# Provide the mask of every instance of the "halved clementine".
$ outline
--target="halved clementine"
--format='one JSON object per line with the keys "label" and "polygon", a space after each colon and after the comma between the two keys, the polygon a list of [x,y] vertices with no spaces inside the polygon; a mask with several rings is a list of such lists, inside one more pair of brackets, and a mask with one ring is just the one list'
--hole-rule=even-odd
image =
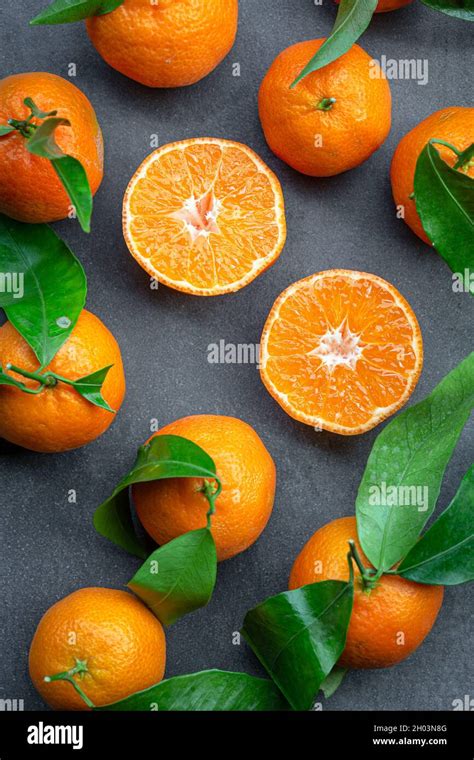
{"label": "halved clementine", "polygon": [[286,226],[282,189],[276,176],[253,151],[243,144],[216,138],[195,138],[166,145],[152,153],[141,165],[130,182],[124,198],[123,215],[124,236],[131,254],[150,275],[169,287],[195,295],[212,296],[237,291],[252,281],[278,258],[286,240]]}
{"label": "halved clementine", "polygon": [[412,309],[396,288],[378,276],[362,272],[335,269],[318,273],[294,283],[279,296],[268,317],[261,340],[261,377],[269,392],[290,416],[313,427],[345,435],[358,434],[370,430],[405,404],[416,386],[423,365],[423,348],[420,328]]}

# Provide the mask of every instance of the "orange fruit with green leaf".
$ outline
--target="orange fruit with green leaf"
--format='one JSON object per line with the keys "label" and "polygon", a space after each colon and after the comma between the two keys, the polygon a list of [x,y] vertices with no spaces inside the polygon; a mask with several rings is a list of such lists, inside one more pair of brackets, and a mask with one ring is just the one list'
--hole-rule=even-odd
{"label": "orange fruit with green leaf", "polygon": [[149,275],[167,286],[193,295],[216,296],[237,291],[251,282],[278,259],[286,240],[286,226],[283,193],[277,177],[251,149],[241,143],[215,138],[194,138],[163,146],[146,158],[132,178],[125,193],[123,208],[123,229],[126,242],[131,254]]}
{"label": "orange fruit with green leaf", "polygon": [[365,571],[374,569],[362,551],[357,535],[356,517],[344,517],[333,521],[318,529],[305,545],[293,564],[289,582],[290,589],[327,580],[349,580],[349,568],[347,558],[350,540],[354,543],[353,550],[364,575],[356,564],[355,569],[354,599],[344,652],[339,661],[340,666],[351,668],[380,668],[392,666],[408,657],[424,640],[435,623],[443,600],[444,590],[442,586],[422,585],[395,575],[383,575],[373,586],[370,575],[366,577]]}
{"label": "orange fruit with green leaf", "polygon": [[[222,488],[215,501],[215,512],[212,517],[211,531],[216,545],[218,560],[228,559],[250,547],[262,533],[270,517],[273,507],[276,483],[276,469],[272,458],[259,436],[251,426],[241,420],[229,416],[205,414],[182,418],[163,427],[155,436],[171,435],[180,436],[198,445],[213,459]],[[206,526],[209,503],[205,495],[205,484],[201,478],[171,478],[171,479],[134,484],[132,491],[138,517],[146,531],[159,545],[163,545],[186,533]]]}
{"label": "orange fruit with green leaf", "polygon": [[424,229],[416,208],[416,200],[414,196],[414,180],[417,163],[421,153],[429,141],[433,140],[435,147],[443,161],[450,166],[474,179],[474,160],[472,154],[463,156],[463,152],[467,150],[474,141],[474,108],[468,107],[452,106],[435,112],[419,123],[400,140],[393,157],[390,173],[394,200],[402,218],[417,236],[431,246],[431,243]]}
{"label": "orange fruit with green leaf", "polygon": [[[90,312],[83,309],[71,334],[48,365],[40,369],[38,361],[31,348],[9,321],[0,328],[0,365],[9,377],[22,384],[27,390],[0,385],[0,437],[30,450],[47,453],[66,451],[86,445],[104,433],[114,421],[115,413],[120,409],[125,393],[125,380],[120,349],[114,337],[101,320]],[[56,375],[69,381],[75,381],[86,378],[110,366],[101,387],[103,398],[110,409],[100,408],[78,393],[75,387],[58,379]]]}
{"label": "orange fruit with green leaf", "polygon": [[44,614],[34,634],[29,653],[29,672],[34,685],[45,701],[56,710],[85,710],[95,705],[105,705],[160,682],[164,675],[166,660],[166,639],[161,623],[139,600],[127,592],[106,588],[82,588],[57,602]]}
{"label": "orange fruit with green leaf", "polygon": [[[42,72],[31,72],[13,75],[0,80],[0,212],[15,219],[30,223],[51,222],[73,216],[73,201],[79,193],[76,210],[78,217],[82,211],[79,205],[85,194],[95,195],[102,181],[104,152],[102,133],[94,110],[88,98],[70,81],[53,74]],[[87,229],[91,209],[87,210],[84,224]],[[54,159],[46,158],[45,153]]]}
{"label": "orange fruit with green leaf", "polygon": [[331,63],[308,75],[294,86],[295,81],[308,63],[326,41],[322,38],[295,44],[280,53],[272,64],[261,85],[259,95],[259,114],[266,140],[272,151],[293,168],[304,174],[320,177],[332,176],[356,167],[368,159],[381,145],[389,134],[391,123],[391,95],[388,82],[379,67],[361,47],[355,45]]}
{"label": "orange fruit with green leaf", "polygon": [[345,435],[354,435],[368,431],[398,410],[408,400],[416,385],[423,365],[422,335],[415,314],[406,300],[391,284],[376,275],[348,270],[328,270],[308,277],[289,286],[277,299],[266,321],[261,340],[261,378],[268,391],[291,417],[315,428]]}

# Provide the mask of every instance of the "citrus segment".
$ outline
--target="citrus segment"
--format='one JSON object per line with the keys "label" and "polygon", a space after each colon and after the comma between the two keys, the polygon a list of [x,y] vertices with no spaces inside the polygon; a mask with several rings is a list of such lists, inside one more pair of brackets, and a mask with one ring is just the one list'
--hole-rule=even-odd
{"label": "citrus segment", "polygon": [[375,275],[347,270],[331,270],[311,276],[292,285],[280,295],[273,307],[265,325],[261,343],[261,377],[268,390],[290,416],[309,425],[346,435],[365,432],[399,409],[411,395],[421,371],[423,356],[421,332],[415,316],[409,305],[393,286]]}
{"label": "citrus segment", "polygon": [[175,289],[198,295],[218,295],[239,290],[267,268],[278,258],[287,237],[282,190],[278,179],[253,151],[244,145],[220,139],[200,138],[170,144],[155,151],[141,165],[130,182],[125,195],[123,216],[124,234],[130,252],[145,270],[159,281]]}

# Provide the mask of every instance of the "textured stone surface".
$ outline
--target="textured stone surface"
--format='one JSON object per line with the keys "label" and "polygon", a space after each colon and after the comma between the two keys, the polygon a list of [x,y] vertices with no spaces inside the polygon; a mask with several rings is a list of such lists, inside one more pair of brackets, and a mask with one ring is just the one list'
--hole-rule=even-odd
{"label": "textured stone surface", "polygon": [[[0,21],[0,76],[36,69],[67,76],[69,63],[78,64],[75,82],[93,101],[105,134],[106,176],[96,199],[92,234],[86,237],[73,221],[55,225],[85,265],[89,281],[88,307],[105,321],[122,346],[129,389],[124,407],[110,431],[87,448],[60,456],[39,456],[1,443],[1,462],[0,698],[24,698],[27,710],[44,707],[27,676],[27,649],[39,618],[52,603],[80,586],[123,586],[140,564],[96,535],[90,521],[95,507],[109,492],[133,460],[136,447],[148,436],[151,417],[163,424],[190,413],[209,412],[239,416],[256,427],[278,464],[278,492],[273,517],[261,540],[247,552],[221,566],[214,598],[209,607],[179,622],[168,633],[168,676],[214,667],[260,673],[258,664],[245,644],[234,646],[231,635],[240,628],[245,611],[266,597],[285,589],[292,561],[312,531],[333,518],[353,513],[356,491],[376,431],[355,439],[320,434],[290,419],[268,395],[254,366],[208,364],[207,345],[217,342],[256,343],[273,300],[291,282],[324,268],[345,267],[375,272],[396,285],[412,305],[421,323],[425,344],[425,369],[412,401],[420,400],[471,348],[473,300],[452,293],[450,273],[444,263],[395,218],[387,171],[399,137],[434,110],[450,105],[470,105],[469,25],[428,9],[419,2],[397,12],[377,15],[361,43],[375,57],[428,59],[429,83],[422,87],[414,81],[393,81],[393,129],[384,147],[359,169],[328,180],[312,180],[297,174],[276,159],[266,147],[258,121],[256,98],[258,85],[275,55],[290,43],[328,33],[335,13],[331,0],[316,8],[310,0],[241,0],[241,19],[237,45],[219,69],[193,88],[155,92],[126,79],[103,63],[90,44],[83,25],[29,28],[26,22],[46,4],[46,0],[3,0]],[[121,232],[121,199],[130,176],[150,150],[150,136],[158,133],[160,144],[193,136],[218,136],[247,142],[276,171],[284,186],[289,232],[286,248],[275,266],[242,292],[214,300],[193,298],[162,288],[150,291],[148,277],[128,254]],[[460,587],[448,590],[438,622],[425,644],[408,661],[389,671],[353,672],[327,706],[333,709],[450,709],[452,701],[468,692],[474,676],[468,641],[473,588]],[[447,473],[438,509],[445,506],[471,461],[472,425],[463,435]],[[77,489],[77,505],[67,503],[68,489]],[[241,78],[231,76],[234,62],[241,63]]]}

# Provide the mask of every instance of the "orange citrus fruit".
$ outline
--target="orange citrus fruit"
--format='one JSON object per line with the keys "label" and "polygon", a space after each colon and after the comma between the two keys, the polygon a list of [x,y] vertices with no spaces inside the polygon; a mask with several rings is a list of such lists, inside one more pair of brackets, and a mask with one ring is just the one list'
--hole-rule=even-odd
{"label": "orange citrus fruit", "polygon": [[[227,559],[249,548],[262,533],[270,517],[274,501],[276,482],[276,472],[273,460],[257,433],[247,424],[239,419],[218,415],[197,415],[180,419],[162,428],[156,435],[177,435],[192,441],[205,450],[213,460],[223,488],[216,501],[216,511],[212,519],[212,533],[216,544],[218,561]],[[199,479],[180,478],[133,485],[133,497],[139,519],[145,529],[160,546],[189,531],[205,527],[209,505],[202,491],[203,481]]]}
{"label": "orange citrus fruit", "polygon": [[[394,575],[383,575],[377,583],[376,587],[368,591],[362,588],[359,570],[355,567],[354,603],[344,651],[338,664],[351,668],[381,668],[393,665],[405,659],[422,643],[434,624],[442,604],[444,587],[419,584]],[[292,568],[289,583],[291,590],[307,584],[328,580],[349,580],[349,571],[347,556],[349,549],[348,541],[352,539],[366,568],[372,567],[363,553],[358,541],[355,516],[333,520],[315,532],[299,554]]]}
{"label": "orange citrus fruit", "polygon": [[238,20],[238,0],[160,0],[156,3],[149,0],[127,0],[111,13],[90,17],[86,22],[89,37],[99,53],[108,64],[126,76],[150,87],[166,88],[190,85],[200,80],[213,71],[231,50],[236,37]]}
{"label": "orange citrus fruit", "polygon": [[174,289],[197,295],[212,296],[237,291],[252,281],[278,258],[286,240],[286,228],[283,195],[278,179],[253,151],[240,143],[214,138],[196,138],[167,145],[152,153],[142,164],[131,179],[124,198],[123,217],[124,235],[131,254],[152,277]]}
{"label": "orange citrus fruit", "polygon": [[[84,446],[105,432],[115,418],[114,414],[91,403],[84,398],[71,386],[58,382],[54,387],[46,387],[37,395],[30,395],[17,388],[0,385],[0,436],[13,443],[38,452],[60,452]],[[120,350],[116,340],[100,319],[83,309],[71,334],[42,374],[49,370],[68,379],[77,380],[112,364],[102,387],[102,395],[114,411],[119,411],[125,392],[125,380]],[[0,328],[0,366],[6,371],[7,363],[32,373],[38,371],[39,363],[30,347],[9,321]],[[38,388],[38,383],[12,371],[7,371],[10,375],[30,388]]]}
{"label": "orange citrus fruit", "polygon": [[[3,127],[10,118],[22,120],[30,116],[30,110],[23,102],[25,98],[31,98],[39,109],[46,113],[57,109],[57,116],[69,120],[71,126],[61,125],[55,129],[55,139],[62,151],[80,161],[87,174],[92,193],[96,192],[102,180],[103,172],[103,143],[102,134],[93,107],[85,95],[69,81],[57,75],[41,72],[34,72],[13,75],[0,80],[0,123]],[[50,222],[65,218],[70,214],[72,205],[70,200],[49,160],[31,153],[27,150],[25,138],[16,130],[0,138],[0,212],[18,220],[30,223]],[[33,123],[40,124],[42,120],[34,119]]]}
{"label": "orange citrus fruit", "polygon": [[[459,151],[464,151],[474,140],[474,107],[450,107],[433,113],[417,125],[401,139],[394,154],[391,166],[391,177],[393,197],[397,206],[403,209],[405,222],[422,240],[431,245],[430,241],[424,230],[417,211],[414,196],[414,180],[416,165],[420,154],[428,142],[432,139],[444,140],[451,144]],[[437,144],[435,146],[441,157],[451,168],[457,161],[457,157],[454,151],[443,145]],[[469,176],[474,177],[474,161],[471,160],[459,170],[466,172]]]}
{"label": "orange citrus fruit", "polygon": [[86,704],[71,684],[63,680],[44,681],[45,679],[75,669],[80,662],[84,670],[72,676],[95,707],[112,703],[160,682],[164,675],[166,660],[166,641],[161,623],[137,598],[124,591],[95,587],[80,589],[62,599],[49,608],[40,621],[31,644],[29,656],[29,672],[34,685],[48,705],[58,710],[86,710]]}
{"label": "orange citrus fruit", "polygon": [[[414,0],[379,0],[374,13],[381,13],[396,10],[409,4]],[[336,3],[339,4],[340,0],[335,0]]]}
{"label": "orange citrus fruit", "polygon": [[261,341],[261,377],[269,392],[291,417],[314,427],[345,435],[352,435],[370,430],[405,404],[416,386],[423,364],[422,338],[417,320],[409,304],[391,284],[372,274],[347,270],[328,270],[303,279],[288,287],[277,299],[266,322]]}
{"label": "orange citrus fruit", "polygon": [[259,94],[259,113],[265,137],[270,148],[281,159],[298,171],[311,176],[332,176],[353,168],[365,161],[381,146],[390,131],[391,121],[391,95],[389,85],[381,69],[360,46],[354,44],[350,50],[328,65],[308,75],[293,88],[292,84],[324,42],[324,38],[295,44],[280,53],[271,66],[262,83]]}

